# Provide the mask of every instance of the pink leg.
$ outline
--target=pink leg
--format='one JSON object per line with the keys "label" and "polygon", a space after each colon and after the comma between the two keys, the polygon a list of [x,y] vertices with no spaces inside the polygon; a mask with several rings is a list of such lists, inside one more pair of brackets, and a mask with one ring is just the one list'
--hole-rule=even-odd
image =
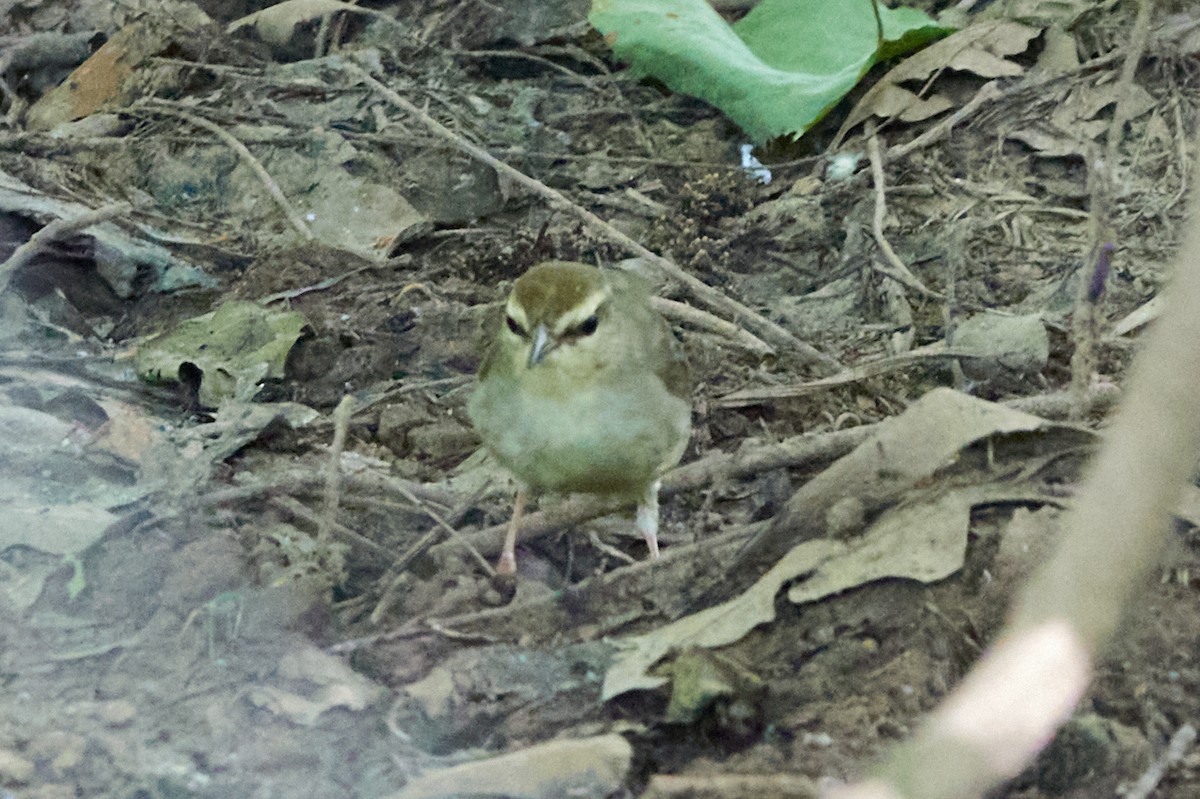
{"label": "pink leg", "polygon": [[497,563],[496,572],[498,576],[512,576],[516,574],[515,545],[520,522],[523,515],[526,501],[527,493],[524,489],[519,489],[514,500],[513,514],[507,530],[501,554]]}
{"label": "pink leg", "polygon": [[651,559],[656,559],[660,556],[657,538],[659,516],[658,493],[662,482],[655,480],[647,489],[637,508],[637,528],[647,542]]}

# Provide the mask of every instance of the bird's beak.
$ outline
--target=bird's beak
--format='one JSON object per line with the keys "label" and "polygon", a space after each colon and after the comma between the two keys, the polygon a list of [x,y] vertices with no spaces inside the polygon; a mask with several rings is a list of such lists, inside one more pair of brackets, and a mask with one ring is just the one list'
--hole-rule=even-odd
{"label": "bird's beak", "polygon": [[557,342],[551,339],[548,331],[544,324],[538,324],[532,332],[530,349],[527,366],[532,367],[541,363],[547,354],[557,346]]}

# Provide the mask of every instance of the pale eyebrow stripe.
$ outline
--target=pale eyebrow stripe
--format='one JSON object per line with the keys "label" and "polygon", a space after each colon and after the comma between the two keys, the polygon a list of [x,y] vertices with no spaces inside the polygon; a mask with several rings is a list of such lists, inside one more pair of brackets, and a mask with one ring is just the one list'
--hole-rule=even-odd
{"label": "pale eyebrow stripe", "polygon": [[528,322],[526,314],[524,310],[520,305],[516,303],[516,298],[511,296],[506,304],[506,314],[511,317],[524,328],[528,328]]}
{"label": "pale eyebrow stripe", "polygon": [[575,307],[561,317],[555,327],[557,333],[561,333],[578,325],[594,314],[602,304],[612,297],[611,287],[605,286],[600,290],[594,292],[586,298],[584,303]]}

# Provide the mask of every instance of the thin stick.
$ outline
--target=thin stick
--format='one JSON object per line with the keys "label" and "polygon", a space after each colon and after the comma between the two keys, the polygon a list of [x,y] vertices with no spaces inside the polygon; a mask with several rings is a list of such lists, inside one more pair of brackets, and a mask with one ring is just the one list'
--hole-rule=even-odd
{"label": "thin stick", "polygon": [[882,155],[878,137],[873,131],[868,139],[868,150],[875,192],[875,204],[873,222],[873,234],[877,246],[887,261],[890,268],[885,268],[872,259],[872,264],[876,270],[909,288],[927,297],[942,299],[941,295],[927,288],[908,268],[894,251],[884,233],[884,222],[886,214],[886,194]]}
{"label": "thin stick", "polygon": [[329,533],[342,539],[353,546],[360,546],[377,555],[385,556],[389,554],[386,548],[355,531],[333,520],[328,520],[324,514],[315,513],[301,502],[293,497],[289,496],[278,496],[270,499],[271,504],[301,519],[317,525],[319,531],[323,524]]}
{"label": "thin stick", "polygon": [[341,482],[341,456],[344,448],[349,422],[353,408],[353,399],[348,395],[343,397],[333,412],[334,434],[327,463],[325,485],[324,500],[319,522],[318,537],[322,539],[328,538],[331,527],[334,523],[339,503]]}
{"label": "thin stick", "polygon": [[[950,250],[947,254],[946,302],[944,308],[945,344],[948,349],[953,349],[959,311],[957,293],[959,275],[964,273],[964,255],[966,247],[966,234],[964,224],[956,225],[949,236]],[[966,391],[966,380],[960,359],[954,359],[950,365],[955,388],[960,391]]]}
{"label": "thin stick", "polygon": [[774,401],[800,397],[901,370],[921,361],[936,361],[978,357],[979,353],[964,349],[953,349],[940,342],[914,350],[862,363],[825,378],[794,384],[744,389],[711,400],[711,407],[732,408],[752,406]]}
{"label": "thin stick", "polygon": [[819,365],[832,372],[841,367],[836,360],[803,342],[781,327],[694,277],[669,260],[651,251],[601,218],[574,203],[559,192],[517,170],[439,123],[423,111],[356,65],[348,62],[344,66],[353,75],[398,108],[411,115],[437,136],[546,200],[551,206],[566,211],[613,242],[650,261],[704,306],[728,315],[736,322],[743,324],[753,333],[764,339],[763,347],[773,346],[790,350],[806,362]]}
{"label": "thin stick", "polygon": [[1002,92],[996,80],[983,85],[964,106],[911,141],[888,149],[887,154],[888,161],[895,161],[906,157],[917,150],[927,146],[947,136],[953,128],[985,105],[1001,97]]}
{"label": "thin stick", "polygon": [[259,299],[257,303],[264,306],[277,301],[286,299],[288,300],[295,299],[308,293],[329,289],[346,279],[369,269],[377,268],[379,264],[369,264],[323,280],[308,286],[278,292]]}
{"label": "thin stick", "polygon": [[1115,94],[1118,99],[1107,134],[1105,157],[1111,176],[1117,176],[1116,160],[1119,144],[1123,138],[1124,126],[1129,118],[1132,94],[1133,81],[1147,43],[1150,20],[1154,4],[1152,0],[1139,0],[1137,13],[1130,36],[1130,42],[1126,50]]}
{"label": "thin stick", "polygon": [[[436,512],[414,494],[402,486],[396,486],[397,491],[430,518],[443,531],[447,533],[450,539],[462,545],[490,577],[494,574],[492,567],[485,557],[470,543],[460,531],[451,525]],[[414,545],[398,562],[397,568],[402,568],[423,550]]]}
{"label": "thin stick", "polygon": [[312,240],[314,235],[283,193],[278,184],[245,145],[235,137],[213,122],[190,113],[157,105],[147,106],[152,112],[175,117],[182,119],[193,125],[213,133],[235,152],[251,169],[259,179],[294,229],[304,238]]}
{"label": "thin stick", "polygon": [[1162,755],[1152,763],[1134,785],[1124,794],[1125,799],[1146,799],[1155,790],[1170,767],[1181,761],[1198,737],[1196,728],[1190,724],[1184,724],[1176,731]]}
{"label": "thin stick", "polygon": [[773,354],[773,350],[756,337],[734,324],[690,305],[656,296],[651,298],[652,306],[667,319],[694,327],[702,331],[721,336],[744,348],[761,356]]}
{"label": "thin stick", "polygon": [[[1092,145],[1088,153],[1088,180],[1090,199],[1087,246],[1075,300],[1072,324],[1072,332],[1075,348],[1071,358],[1071,394],[1082,401],[1091,382],[1096,363],[1096,347],[1099,336],[1097,327],[1098,305],[1111,264],[1110,224],[1111,186],[1109,164],[1100,157],[1098,146]],[[1082,410],[1072,413],[1073,418],[1082,418]]]}
{"label": "thin stick", "polygon": [[[779,443],[732,453],[713,452],[701,459],[673,469],[663,476],[662,496],[668,496],[692,490],[733,478],[746,477],[770,469],[829,461],[846,454],[868,437],[875,428],[873,424],[830,433],[796,436]],[[595,518],[619,511],[630,503],[598,497],[579,495],[549,511],[540,511],[523,516],[520,529],[522,540],[529,541]],[[464,534],[466,538],[486,555],[495,554],[509,525],[503,524]],[[447,548],[447,544],[440,544],[437,549]]]}
{"label": "thin stick", "polygon": [[104,206],[69,219],[56,219],[32,235],[30,239],[15,249],[5,262],[0,265],[0,294],[6,289],[13,274],[31,260],[35,254],[52,242],[60,240],[96,224],[127,213],[133,208],[129,202],[120,202]]}
{"label": "thin stick", "polygon": [[[336,654],[346,654],[370,645],[411,636],[426,628],[435,630],[444,635],[459,637],[479,635],[460,629],[465,627],[482,626],[497,634],[496,640],[508,639],[514,624],[528,623],[529,618],[559,604],[562,600],[558,594],[548,592],[502,606],[435,619],[411,620],[390,631],[341,642],[328,647],[326,651]],[[727,547],[732,548],[763,528],[764,522],[735,528],[693,544],[683,544],[666,549],[658,560],[643,559],[631,565],[587,578],[575,587],[581,590],[609,590],[618,585],[628,586],[623,592],[612,591],[628,597],[638,597],[644,592],[638,589],[644,580],[653,581],[653,574],[661,574],[670,567],[698,557],[712,557]],[[632,612],[632,617],[644,615],[644,609]]]}
{"label": "thin stick", "polygon": [[607,544],[600,539],[598,533],[594,530],[589,530],[588,535],[589,541],[596,549],[614,559],[627,564],[632,564],[638,561],[631,556],[613,546]]}
{"label": "thin stick", "polygon": [[451,525],[440,515],[414,494],[401,486],[397,486],[398,492],[435,522],[435,527],[429,530],[408,548],[389,568],[387,574],[379,581],[387,585],[369,617],[370,624],[378,624],[394,604],[396,595],[401,586],[400,575],[409,563],[432,546],[441,532],[445,532],[468,552],[489,577],[495,577],[495,571],[488,561],[471,542],[466,539],[461,532]]}
{"label": "thin stick", "polygon": [[[744,479],[773,469],[810,467],[819,463],[828,463],[847,454],[878,430],[878,423],[865,425],[823,433],[809,433],[788,438],[778,443],[747,448],[736,453],[712,452],[700,459],[675,468],[663,476],[662,496],[671,496],[731,480]],[[624,506],[621,502],[594,497],[577,496],[550,511],[540,511],[523,516],[521,527],[522,540],[529,541],[601,516],[620,511]],[[1003,405],[1047,418],[1066,418],[1070,401],[1066,391],[1005,401]],[[485,556],[497,554],[508,523],[461,534]],[[1113,387],[1096,386],[1088,394],[1088,408],[1094,412],[1101,412],[1115,404],[1120,392]],[[448,543],[434,547],[435,552],[451,549]]]}
{"label": "thin stick", "polygon": [[651,776],[641,799],[724,799],[733,799],[750,796],[769,796],[778,799],[819,799],[822,793],[817,783],[808,777],[783,773],[768,774],[708,774],[701,776],[655,774]]}

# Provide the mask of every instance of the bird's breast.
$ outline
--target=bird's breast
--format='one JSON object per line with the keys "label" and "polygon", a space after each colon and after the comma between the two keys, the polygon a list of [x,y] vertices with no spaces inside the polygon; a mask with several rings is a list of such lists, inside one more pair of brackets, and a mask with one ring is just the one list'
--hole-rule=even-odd
{"label": "bird's breast", "polygon": [[[554,378],[535,378],[532,383],[502,385],[501,381],[484,381],[471,399],[469,410],[484,442],[518,478],[537,489],[559,492],[580,492],[636,496],[665,469],[679,461],[690,432],[690,408],[687,402],[670,394],[659,380],[651,379],[617,387],[599,384],[572,390],[554,384]],[[539,370],[533,369],[524,377],[531,378]]]}

